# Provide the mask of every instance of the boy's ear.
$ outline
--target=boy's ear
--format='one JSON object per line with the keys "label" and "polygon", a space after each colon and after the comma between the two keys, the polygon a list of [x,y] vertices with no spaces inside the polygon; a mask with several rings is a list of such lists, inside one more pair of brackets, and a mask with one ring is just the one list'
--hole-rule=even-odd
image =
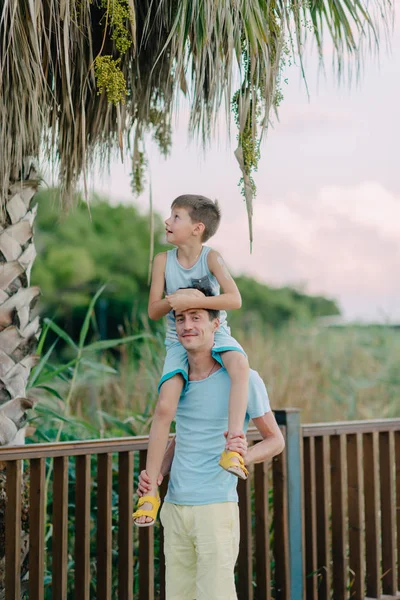
{"label": "boy's ear", "polygon": [[202,237],[205,229],[205,225],[201,222],[199,222],[195,224],[195,229],[194,227],[193,233],[198,236]]}

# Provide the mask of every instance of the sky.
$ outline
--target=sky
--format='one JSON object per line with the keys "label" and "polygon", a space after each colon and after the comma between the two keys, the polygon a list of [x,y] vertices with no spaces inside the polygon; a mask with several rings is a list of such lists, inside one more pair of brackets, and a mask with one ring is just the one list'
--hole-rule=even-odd
{"label": "sky", "polygon": [[[388,50],[383,42],[379,58],[367,55],[359,80],[339,85],[327,61],[324,75],[318,67],[318,56],[311,48],[307,54],[305,68],[310,97],[308,97],[298,66],[292,65],[285,73],[288,83],[283,85],[284,99],[279,110],[279,123],[275,117],[261,148],[261,158],[256,176],[257,194],[254,207],[254,244],[250,255],[246,210],[238,185],[240,174],[233,152],[235,148],[235,128],[229,139],[224,117],[220,118],[215,136],[205,153],[195,142],[189,140],[187,131],[188,111],[184,104],[173,128],[173,147],[169,157],[164,159],[150,140],[146,146],[152,184],[154,209],[166,218],[173,198],[184,193],[197,193],[218,199],[222,209],[222,221],[219,231],[209,243],[222,254],[233,275],[248,274],[272,286],[292,285],[308,293],[324,295],[336,299],[346,320],[400,322],[400,111],[400,20],[397,19]],[[111,197],[113,202],[135,203],[147,211],[149,206],[149,188],[136,200],[131,195],[129,163],[123,164],[115,160],[109,174],[96,173],[92,180],[92,189]]]}

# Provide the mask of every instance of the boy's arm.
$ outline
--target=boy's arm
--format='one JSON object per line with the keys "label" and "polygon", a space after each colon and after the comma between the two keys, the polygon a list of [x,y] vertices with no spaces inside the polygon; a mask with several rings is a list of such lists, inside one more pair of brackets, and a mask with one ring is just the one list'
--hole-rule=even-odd
{"label": "boy's arm", "polygon": [[241,306],[241,296],[239,291],[222,258],[218,252],[211,250],[207,256],[208,266],[211,272],[216,278],[221,288],[222,292],[220,295],[207,297],[202,294],[189,294],[184,290],[179,290],[175,293],[167,297],[173,310],[204,309],[227,310],[239,309]]}
{"label": "boy's arm", "polygon": [[245,464],[258,463],[271,459],[282,452],[285,446],[285,442],[283,436],[272,411],[265,413],[262,417],[253,418],[253,422],[260,433],[263,439],[262,441],[249,447],[244,458]]}
{"label": "boy's arm", "polygon": [[163,298],[164,293],[165,281],[166,253],[164,252],[155,256],[153,263],[152,275],[148,306],[148,315],[151,320],[159,320],[171,310],[170,302],[165,298]]}
{"label": "boy's arm", "polygon": [[230,310],[239,309],[241,306],[241,296],[237,286],[228,269],[221,255],[216,250],[211,250],[208,255],[207,258],[208,265],[211,272],[216,278],[221,288],[222,293],[218,296],[204,297],[204,305],[200,308],[223,310]]}

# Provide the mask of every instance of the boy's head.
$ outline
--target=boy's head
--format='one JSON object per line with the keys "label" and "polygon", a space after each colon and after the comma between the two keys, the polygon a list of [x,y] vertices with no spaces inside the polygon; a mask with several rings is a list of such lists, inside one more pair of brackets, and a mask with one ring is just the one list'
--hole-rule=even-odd
{"label": "boy's head", "polygon": [[197,225],[201,225],[198,230],[201,237],[201,242],[205,242],[215,234],[219,226],[221,218],[221,212],[217,201],[213,201],[201,195],[187,194],[177,197],[172,203],[171,208],[172,212],[184,209],[188,214],[192,223]]}

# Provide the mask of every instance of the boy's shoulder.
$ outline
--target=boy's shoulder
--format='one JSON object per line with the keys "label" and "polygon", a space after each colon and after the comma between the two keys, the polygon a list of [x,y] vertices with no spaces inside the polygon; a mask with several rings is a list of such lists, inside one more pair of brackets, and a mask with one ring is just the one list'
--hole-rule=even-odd
{"label": "boy's shoulder", "polygon": [[167,252],[162,252],[157,254],[156,254],[153,259],[153,274],[156,272],[161,272],[166,269],[167,257]]}
{"label": "boy's shoulder", "polygon": [[209,249],[207,257],[208,264],[218,262],[224,261],[220,252],[210,247],[208,247]]}
{"label": "boy's shoulder", "polygon": [[166,261],[168,251],[164,251],[159,253],[154,256],[153,262],[162,263]]}

